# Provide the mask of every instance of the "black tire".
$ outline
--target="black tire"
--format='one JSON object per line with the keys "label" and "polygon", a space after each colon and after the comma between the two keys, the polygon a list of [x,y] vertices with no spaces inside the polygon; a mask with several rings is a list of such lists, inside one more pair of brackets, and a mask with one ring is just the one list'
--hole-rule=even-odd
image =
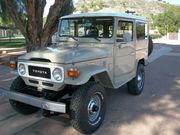
{"label": "black tire", "polygon": [[[29,105],[23,103],[10,99],[9,100],[10,104],[13,108],[13,109],[22,114],[27,115],[37,112],[39,109],[39,108]],[[13,91],[25,93],[26,92],[22,92],[26,90],[25,87],[26,89],[26,84],[24,82],[21,77],[17,77],[13,82],[11,85],[10,90],[11,91]]]}
{"label": "black tire", "polygon": [[[89,82],[89,83],[79,87],[73,94],[70,106],[70,120],[73,127],[80,132],[86,134],[90,134],[97,130],[101,124],[103,120],[105,115],[106,105],[106,94],[105,90],[102,86],[97,83],[93,82]],[[98,97],[101,104],[99,105],[97,101],[96,103],[98,104],[97,106],[93,104],[96,96],[96,98]],[[95,116],[97,117],[92,117]]]}
{"label": "black tire", "polygon": [[142,92],[144,87],[145,79],[145,74],[144,65],[140,63],[139,63],[137,68],[136,77],[132,79],[132,80],[127,83],[128,87],[128,92],[133,95],[140,95]]}
{"label": "black tire", "polygon": [[148,56],[150,56],[153,50],[153,42],[151,37],[149,35],[148,42]]}

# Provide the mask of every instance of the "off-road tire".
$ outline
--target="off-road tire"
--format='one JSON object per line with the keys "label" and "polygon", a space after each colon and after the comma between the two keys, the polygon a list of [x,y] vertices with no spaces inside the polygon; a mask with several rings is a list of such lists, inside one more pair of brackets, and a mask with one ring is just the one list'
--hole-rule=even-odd
{"label": "off-road tire", "polygon": [[150,56],[153,50],[153,42],[151,37],[149,35],[148,42],[148,56]]}
{"label": "off-road tire", "polygon": [[[145,74],[144,65],[140,63],[138,65],[136,74],[135,78],[134,78],[130,81],[127,83],[128,88],[128,92],[133,95],[140,95],[142,92],[144,87],[145,79]],[[142,75],[142,82],[143,80],[141,87],[138,87],[138,76],[141,71]]]}
{"label": "off-road tire", "polygon": [[[10,99],[9,100],[10,104],[13,108],[13,109],[22,114],[27,115],[37,112],[39,109],[39,108],[29,105],[23,103]],[[26,86],[26,85],[21,77],[17,77],[13,82],[11,85],[10,90],[10,91],[21,92],[23,93],[23,91],[27,90],[23,88],[27,87]]]}
{"label": "off-road tire", "polygon": [[[90,134],[97,130],[101,124],[103,120],[105,115],[106,105],[106,94],[105,89],[99,84],[94,82],[90,82],[86,84],[81,86],[73,93],[71,102],[70,107],[70,120],[73,127],[80,132],[86,134]],[[95,96],[97,95],[98,93],[101,99],[101,108],[99,109],[100,111],[97,119],[95,119],[94,123],[91,123],[89,120],[89,115],[88,107],[92,97]]]}

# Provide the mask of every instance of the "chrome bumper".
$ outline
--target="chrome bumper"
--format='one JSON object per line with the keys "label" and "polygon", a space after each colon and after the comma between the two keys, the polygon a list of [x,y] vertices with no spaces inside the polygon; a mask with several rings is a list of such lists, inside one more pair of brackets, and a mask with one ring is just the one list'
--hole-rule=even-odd
{"label": "chrome bumper", "polygon": [[66,113],[66,104],[58,102],[54,102],[49,100],[47,100],[40,98],[36,97],[21,93],[17,92],[15,92],[3,89],[4,88],[0,88],[0,96],[8,97],[8,98],[30,105],[44,109],[56,112],[65,113]]}

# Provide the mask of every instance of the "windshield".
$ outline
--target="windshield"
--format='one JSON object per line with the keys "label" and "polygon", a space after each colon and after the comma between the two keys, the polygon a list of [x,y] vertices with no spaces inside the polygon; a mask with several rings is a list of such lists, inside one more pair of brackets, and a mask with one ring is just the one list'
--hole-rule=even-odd
{"label": "windshield", "polygon": [[60,24],[59,31],[59,36],[61,37],[65,36],[70,37],[84,37],[101,38],[109,38],[113,36],[113,18],[111,17],[88,17],[86,18],[74,18],[62,19]]}

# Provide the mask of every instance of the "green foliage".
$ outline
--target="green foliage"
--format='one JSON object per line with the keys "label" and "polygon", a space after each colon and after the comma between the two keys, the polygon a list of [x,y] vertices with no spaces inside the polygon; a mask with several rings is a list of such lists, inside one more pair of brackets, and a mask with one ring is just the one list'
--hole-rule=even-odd
{"label": "green foliage", "polygon": [[160,35],[156,34],[152,34],[150,35],[152,39],[157,39],[163,37]]}
{"label": "green foliage", "polygon": [[1,25],[6,26],[14,26],[14,24],[12,20],[9,15],[4,2],[1,0],[0,1],[0,25],[3,26]]}
{"label": "green foliage", "polygon": [[165,12],[160,14],[156,16],[155,20],[155,24],[159,29],[161,33],[162,34],[166,34],[166,32],[176,32],[179,28],[180,30],[180,23],[179,25],[180,21],[180,16],[175,14],[175,13],[171,11],[167,11]]}
{"label": "green foliage", "polygon": [[[12,26],[14,27],[15,26],[14,21],[13,21],[11,16],[10,16],[8,11],[3,0],[0,0],[0,25],[4,26],[8,26],[12,27]],[[21,19],[24,23],[25,24],[26,24],[27,16],[25,7],[24,2],[26,1],[22,0],[12,0],[13,4],[16,5],[18,13],[21,18]]]}
{"label": "green foliage", "polygon": [[93,0],[89,2],[91,3],[85,3],[81,5],[80,10],[83,14],[85,12],[94,11],[92,12],[98,11],[104,8],[105,2],[103,0],[93,1]]}
{"label": "green foliage", "polygon": [[25,40],[23,39],[12,39],[11,41],[7,40],[2,40],[4,41],[0,40],[0,48],[10,48],[8,47],[12,48],[10,47],[16,47],[14,48],[19,47],[25,47]]}
{"label": "green foliage", "polygon": [[153,16],[154,24],[153,24],[156,28],[157,26],[159,30],[162,35],[168,34],[166,33],[169,32],[176,32],[179,28],[180,30],[180,6],[176,6],[167,4],[162,5],[164,6],[165,10],[164,12],[159,14],[155,16]]}
{"label": "green foliage", "polygon": [[87,12],[88,12],[88,7],[84,5],[82,5],[81,8],[82,12],[81,10],[82,13]]}

